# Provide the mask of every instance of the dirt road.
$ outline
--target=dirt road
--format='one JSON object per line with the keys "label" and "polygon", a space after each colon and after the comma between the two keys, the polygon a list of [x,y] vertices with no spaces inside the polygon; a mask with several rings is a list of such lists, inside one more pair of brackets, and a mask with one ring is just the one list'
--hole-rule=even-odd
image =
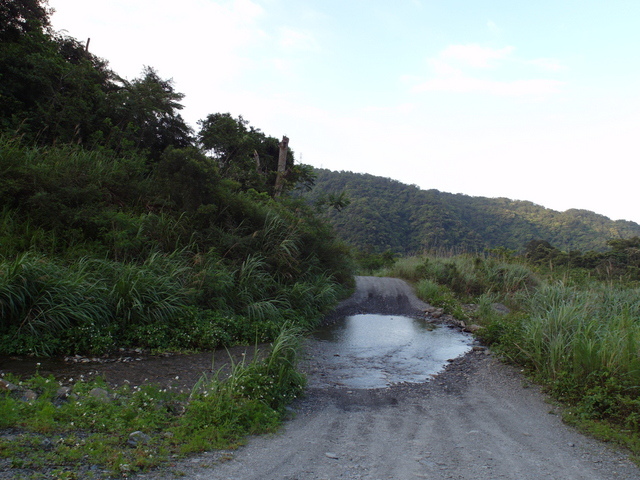
{"label": "dirt road", "polygon": [[[562,423],[554,407],[515,370],[484,354],[470,353],[452,363],[444,372],[428,383],[371,390],[352,390],[332,385],[329,371],[323,370],[319,346],[311,342],[306,367],[311,377],[310,388],[307,397],[294,406],[293,417],[277,435],[250,439],[248,445],[234,452],[212,452],[178,464],[170,471],[147,474],[140,478],[175,478],[176,473],[187,479],[280,480],[355,479],[516,479],[520,480],[535,479],[640,479],[640,470],[621,454],[596,441],[584,437]],[[343,313],[367,313],[410,314],[423,305],[400,280],[360,277],[356,294],[337,309]]]}

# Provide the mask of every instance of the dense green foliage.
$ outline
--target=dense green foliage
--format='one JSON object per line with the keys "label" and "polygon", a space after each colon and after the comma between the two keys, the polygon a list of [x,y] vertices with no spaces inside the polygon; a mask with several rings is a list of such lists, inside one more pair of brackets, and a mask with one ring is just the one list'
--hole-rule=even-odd
{"label": "dense green foliage", "polygon": [[640,280],[640,237],[635,236],[627,239],[615,239],[608,242],[609,250],[601,252],[589,251],[583,253],[579,251],[563,251],[547,242],[539,240],[530,242],[525,248],[524,255],[529,262],[551,271],[569,269],[584,271],[600,279],[615,279]]}
{"label": "dense green foliage", "polygon": [[[11,429],[12,436],[0,440],[0,456],[9,459],[16,475],[25,467],[29,478],[71,478],[128,475],[194,451],[238,446],[246,435],[275,430],[285,412],[284,406],[303,391],[304,378],[296,369],[297,343],[301,332],[312,326],[352,282],[349,250],[337,240],[333,229],[292,192],[313,187],[313,169],[296,163],[293,152],[240,117],[224,113],[209,114],[196,133],[180,117],[182,94],[149,66],[132,82],[120,78],[78,41],[50,30],[46,0],[9,0],[0,3],[0,354],[52,355],[82,353],[103,354],[125,347],[167,350],[204,350],[241,343],[271,342],[266,359],[261,352],[252,363],[235,365],[229,379],[214,375],[202,379],[188,396],[152,385],[111,390],[106,384],[77,382],[60,395],[59,384],[51,378],[13,379],[18,388],[0,388],[0,429]],[[287,153],[285,171],[277,173],[279,152]],[[137,430],[143,439],[132,445],[128,436]],[[109,472],[93,471],[99,465]]]}
{"label": "dense green foliage", "polygon": [[568,251],[604,251],[608,240],[640,236],[640,225],[627,221],[613,221],[604,216],[583,210],[554,211],[529,202],[497,198],[474,197],[431,190],[427,191],[386,178],[348,172],[334,172],[321,169],[317,171],[316,187],[307,196],[311,202],[343,192],[351,203],[339,213],[329,212],[329,218],[343,239],[362,250],[377,253],[388,251],[398,254],[408,255],[441,248],[459,251],[480,251],[499,247],[520,251],[532,240],[542,240]]}
{"label": "dense green foliage", "polygon": [[308,327],[333,303],[351,277],[347,248],[337,241],[332,229],[301,201],[290,196],[295,189],[311,189],[315,175],[310,167],[296,163],[290,148],[281,192],[274,192],[280,142],[230,114],[212,114],[200,123],[200,131],[195,135],[179,115],[181,95],[153,69],[146,67],[141,78],[126,82],[109,69],[106,61],[94,57],[77,41],[50,31],[45,2],[20,0],[1,4],[0,13],[6,21],[0,32],[0,216],[0,352],[29,354],[102,353],[124,345],[163,349],[198,349],[273,338],[282,325],[291,321]]}
{"label": "dense green foliage", "polygon": [[[616,440],[640,454],[640,288],[632,275],[610,276],[604,281],[585,268],[565,267],[548,268],[529,263],[525,257],[456,255],[451,257],[427,256],[401,260],[383,274],[403,277],[412,281],[419,296],[467,323],[480,326],[476,334],[506,359],[522,366],[568,407],[565,419],[609,440]],[[614,242],[612,255],[621,245]]]}
{"label": "dense green foliage", "polygon": [[[78,147],[26,147],[14,139],[0,139],[0,167],[4,173],[0,181],[0,240],[2,247],[0,290],[0,344],[6,353],[48,353],[80,351],[102,352],[118,346],[139,345],[154,348],[211,348],[223,343],[269,338],[281,323],[293,317],[308,323],[336,300],[337,282],[348,282],[350,277],[344,248],[335,242],[332,231],[300,203],[285,198],[277,200],[253,190],[245,191],[235,183],[221,177],[215,164],[196,149],[168,148],[150,168],[144,156],[120,157],[112,153],[90,152]],[[208,322],[212,327],[198,336],[188,332],[198,331]]]}

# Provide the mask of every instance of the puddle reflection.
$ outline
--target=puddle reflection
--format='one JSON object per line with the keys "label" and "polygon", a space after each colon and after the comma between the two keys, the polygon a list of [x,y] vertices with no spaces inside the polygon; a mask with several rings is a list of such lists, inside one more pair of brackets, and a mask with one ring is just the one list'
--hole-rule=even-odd
{"label": "puddle reflection", "polygon": [[472,336],[444,327],[435,327],[424,321],[402,316],[374,315],[369,314],[346,317],[344,321],[315,333],[314,338],[323,343],[323,347],[329,367],[339,384],[355,388],[382,388],[395,383],[407,382],[412,383],[424,382],[443,369],[448,360],[462,355],[471,349]]}

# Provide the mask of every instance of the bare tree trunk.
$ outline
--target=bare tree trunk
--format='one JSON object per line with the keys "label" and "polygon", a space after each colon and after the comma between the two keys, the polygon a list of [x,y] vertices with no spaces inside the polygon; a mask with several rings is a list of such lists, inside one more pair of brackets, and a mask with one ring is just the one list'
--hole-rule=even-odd
{"label": "bare tree trunk", "polygon": [[278,167],[276,181],[274,191],[274,196],[277,197],[281,194],[284,184],[284,177],[286,169],[286,164],[288,149],[289,138],[283,135],[283,138],[279,145],[279,152]]}
{"label": "bare tree trunk", "polygon": [[260,172],[260,158],[258,153],[257,150],[254,150],[254,154],[253,154],[256,165],[256,170],[259,174]]}

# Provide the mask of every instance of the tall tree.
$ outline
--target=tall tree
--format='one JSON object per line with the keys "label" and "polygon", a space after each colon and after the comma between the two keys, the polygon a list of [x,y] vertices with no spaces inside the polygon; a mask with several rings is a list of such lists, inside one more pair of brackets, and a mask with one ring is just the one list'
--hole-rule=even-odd
{"label": "tall tree", "polygon": [[53,12],[48,6],[48,0],[0,0],[0,42],[12,41],[16,41],[20,36],[35,32],[42,32],[50,27],[49,15]]}
{"label": "tall tree", "polygon": [[[201,147],[218,162],[222,176],[240,182],[241,187],[247,189],[251,188],[275,196],[280,149],[280,142],[277,138],[266,135],[258,129],[254,128],[241,116],[235,118],[229,113],[215,113],[198,122],[200,127],[198,138]],[[284,150],[284,166],[281,189],[283,193],[301,185],[306,188],[313,186],[314,177],[313,170],[306,165],[295,164],[293,151],[286,146]]]}
{"label": "tall tree", "polygon": [[175,91],[172,79],[162,79],[153,67],[146,66],[143,70],[141,77],[129,82],[121,80],[122,86],[113,96],[113,120],[116,133],[110,143],[117,148],[121,148],[126,144],[137,150],[146,150],[152,160],[157,161],[167,147],[185,148],[191,145],[193,140],[191,130],[179,113],[183,107],[180,101],[184,98],[184,94]]}
{"label": "tall tree", "polygon": [[46,8],[46,2],[0,0],[0,7],[0,98],[0,129],[21,135],[29,140],[44,144],[73,142],[84,143],[99,129],[105,116],[108,92],[114,89],[114,76],[107,66],[107,62],[87,52],[84,45],[72,38],[52,32],[48,25],[50,10]]}

